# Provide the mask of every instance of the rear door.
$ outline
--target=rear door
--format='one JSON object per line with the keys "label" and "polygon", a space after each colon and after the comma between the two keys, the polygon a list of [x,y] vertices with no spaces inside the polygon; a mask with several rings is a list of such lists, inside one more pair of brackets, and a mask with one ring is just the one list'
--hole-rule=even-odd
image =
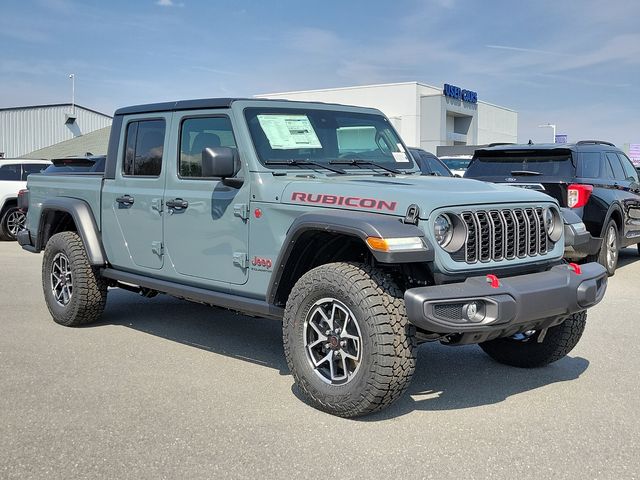
{"label": "rear door", "polygon": [[[165,237],[167,253],[176,272],[187,281],[223,282],[230,284],[244,284],[248,279],[249,193],[249,181],[245,182],[240,188],[225,185],[220,178],[204,177],[202,173],[202,150],[208,147],[226,147],[237,149],[232,119],[228,110],[219,110],[214,113],[202,111],[174,112],[172,136],[171,169],[167,174],[167,182],[164,200],[166,214],[165,225]],[[239,163],[239,176],[245,175]],[[169,207],[176,204],[183,206]]]}
{"label": "rear door", "polygon": [[167,132],[170,126],[170,113],[163,114],[146,114],[128,118],[123,121],[115,178],[105,180],[102,193],[102,221],[103,241],[107,255],[113,265],[123,269],[161,269],[163,265],[163,231],[162,198],[164,193],[166,170],[164,153],[167,142]]}

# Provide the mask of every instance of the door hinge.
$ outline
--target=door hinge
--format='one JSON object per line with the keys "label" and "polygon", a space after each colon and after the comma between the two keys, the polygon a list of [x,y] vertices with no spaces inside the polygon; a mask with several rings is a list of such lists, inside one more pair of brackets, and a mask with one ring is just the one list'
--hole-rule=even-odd
{"label": "door hinge", "polygon": [[163,256],[164,250],[163,243],[160,241],[153,241],[151,244],[151,248],[152,252],[159,256]]}
{"label": "door hinge", "polygon": [[151,200],[151,206],[152,210],[155,210],[162,214],[163,208],[163,202],[161,198],[155,198]]}
{"label": "door hinge", "polygon": [[249,205],[245,203],[240,203],[238,204],[234,204],[233,209],[234,207],[234,215],[239,217],[244,220],[247,220],[249,217]]}
{"label": "door hinge", "polygon": [[248,267],[249,261],[247,253],[243,252],[234,252],[233,255],[233,264],[238,266],[243,269],[245,269]]}

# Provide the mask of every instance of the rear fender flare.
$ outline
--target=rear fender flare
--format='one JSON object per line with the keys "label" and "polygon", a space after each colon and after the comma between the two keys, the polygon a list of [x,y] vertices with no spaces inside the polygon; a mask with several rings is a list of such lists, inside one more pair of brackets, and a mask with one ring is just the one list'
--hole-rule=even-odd
{"label": "rear fender flare", "polygon": [[104,266],[106,263],[106,256],[102,245],[101,236],[91,208],[88,203],[82,200],[78,199],[63,197],[56,197],[45,200],[42,205],[36,249],[40,251],[46,246],[43,236],[45,232],[45,224],[48,213],[57,211],[67,213],[73,218],[77,231],[83,242],[90,264],[96,266]]}

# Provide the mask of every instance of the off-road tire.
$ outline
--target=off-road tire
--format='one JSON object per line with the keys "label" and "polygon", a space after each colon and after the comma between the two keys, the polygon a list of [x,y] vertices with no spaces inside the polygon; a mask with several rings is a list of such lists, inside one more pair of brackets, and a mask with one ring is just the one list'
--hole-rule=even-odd
{"label": "off-road tire", "polygon": [[[603,234],[599,251],[595,254],[587,257],[587,262],[596,262],[601,264],[607,270],[608,276],[613,276],[617,267],[620,247],[620,238],[618,227],[614,220],[610,220],[607,224],[606,228],[603,230]],[[615,259],[612,264],[608,260],[608,256],[609,248],[607,243],[608,241],[608,235],[611,228],[615,231],[615,242],[616,246]]]}
{"label": "off-road tire", "polygon": [[[283,339],[285,356],[290,370],[298,386],[312,406],[328,413],[347,418],[361,416],[386,408],[403,395],[407,388],[415,371],[417,348],[415,328],[407,321],[403,293],[389,276],[372,267],[354,263],[333,263],[320,266],[304,274],[294,286],[287,302],[283,322]],[[357,320],[362,338],[361,349],[361,363],[349,382],[341,385],[326,383],[316,373],[309,359],[303,338],[304,323],[314,303],[326,297],[335,298],[351,310]]]}
{"label": "off-road tire", "polygon": [[[75,327],[87,324],[98,320],[105,308],[107,297],[107,282],[101,276],[97,268],[93,268],[90,264],[82,240],[76,232],[62,232],[52,236],[49,240],[44,251],[42,269],[42,283],[45,300],[48,308],[55,322],[65,326]],[[53,285],[51,275],[54,259],[59,252],[65,255],[69,262],[73,284],[73,290],[69,302],[64,306],[57,302],[52,289]]]}
{"label": "off-road tire", "polygon": [[537,341],[538,335],[534,334],[526,340],[516,340],[512,338],[501,338],[478,344],[491,358],[500,363],[522,368],[533,368],[542,367],[563,358],[574,348],[580,339],[585,328],[587,315],[586,310],[573,314],[562,323],[548,329],[541,344]]}
{"label": "off-road tire", "polygon": [[14,206],[7,208],[2,215],[0,219],[0,241],[16,241],[16,235],[12,233],[8,225],[9,217],[14,213],[19,211],[18,207]]}

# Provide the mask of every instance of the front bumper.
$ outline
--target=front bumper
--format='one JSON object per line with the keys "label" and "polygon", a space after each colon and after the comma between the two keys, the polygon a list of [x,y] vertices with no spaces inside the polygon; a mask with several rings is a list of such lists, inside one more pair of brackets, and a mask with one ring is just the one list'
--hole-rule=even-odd
{"label": "front bumper", "polygon": [[546,271],[500,279],[492,285],[486,277],[472,277],[461,283],[416,288],[407,290],[404,296],[409,321],[422,330],[438,334],[460,334],[455,343],[477,343],[494,338],[510,336],[523,331],[544,329],[559,324],[569,315],[586,309],[600,302],[605,294],[607,283],[606,269],[597,263],[588,263],[580,267],[582,272],[578,273],[568,265],[558,265]]}

